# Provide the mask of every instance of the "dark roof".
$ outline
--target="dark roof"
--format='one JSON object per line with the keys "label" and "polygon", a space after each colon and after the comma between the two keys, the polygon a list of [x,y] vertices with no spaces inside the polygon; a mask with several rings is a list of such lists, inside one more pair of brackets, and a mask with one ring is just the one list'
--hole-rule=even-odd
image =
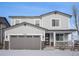
{"label": "dark roof", "polygon": [[19,18],[17,17],[22,18],[33,18],[31,19],[36,18],[40,18],[40,16],[8,16],[11,18]]}
{"label": "dark roof", "polygon": [[28,25],[38,28],[42,29],[46,31],[77,31],[77,29],[57,29],[51,30],[38,26],[36,26],[36,25],[25,22],[24,22],[17,24],[5,29],[6,30],[11,29],[15,27],[17,27],[23,25]]}
{"label": "dark roof", "polygon": [[68,33],[69,34],[78,30],[74,29],[60,29],[54,30],[56,29],[52,30],[47,30],[46,33],[58,32],[63,33]]}
{"label": "dark roof", "polygon": [[72,15],[65,13],[58,11],[53,11],[40,15],[41,16],[50,15],[48,14],[56,13],[54,14],[58,13],[71,17]]}
{"label": "dark roof", "polygon": [[55,29],[53,30],[47,30],[50,31],[77,31],[77,29]]}
{"label": "dark roof", "polygon": [[45,30],[48,30],[39,26],[34,25],[26,22],[21,22],[23,23],[19,23],[10,27],[5,29],[6,30],[16,27],[23,25],[28,25],[38,28]]}
{"label": "dark roof", "polygon": [[59,13],[65,15],[69,17],[73,16],[69,14],[68,14],[58,11],[51,11],[53,12],[49,12],[38,16],[8,16],[11,18],[19,18],[17,17],[21,18],[19,17],[24,18],[42,18],[40,17],[44,16],[54,13]]}
{"label": "dark roof", "polygon": [[4,24],[8,27],[10,27],[10,25],[6,18],[4,17],[0,17],[0,22]]}

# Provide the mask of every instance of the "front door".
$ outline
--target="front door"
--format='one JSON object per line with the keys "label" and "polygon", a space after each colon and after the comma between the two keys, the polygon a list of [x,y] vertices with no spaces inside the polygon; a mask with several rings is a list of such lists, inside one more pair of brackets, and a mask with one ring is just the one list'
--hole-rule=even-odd
{"label": "front door", "polygon": [[50,43],[50,35],[51,34],[47,33],[45,35],[45,45],[48,45],[49,47]]}

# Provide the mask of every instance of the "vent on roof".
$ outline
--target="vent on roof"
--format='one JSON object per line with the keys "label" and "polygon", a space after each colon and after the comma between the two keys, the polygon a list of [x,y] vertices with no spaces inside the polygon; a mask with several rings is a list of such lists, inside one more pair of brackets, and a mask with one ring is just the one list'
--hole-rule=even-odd
{"label": "vent on roof", "polygon": [[24,23],[24,26],[26,26],[26,23]]}
{"label": "vent on roof", "polygon": [[57,13],[55,10],[55,15]]}

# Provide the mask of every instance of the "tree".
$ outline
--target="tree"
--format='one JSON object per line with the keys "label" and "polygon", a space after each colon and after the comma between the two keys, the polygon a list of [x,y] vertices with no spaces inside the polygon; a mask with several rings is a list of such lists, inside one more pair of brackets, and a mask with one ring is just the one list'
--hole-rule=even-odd
{"label": "tree", "polygon": [[79,38],[79,19],[78,10],[74,4],[72,10],[73,10],[73,14],[75,22],[75,26],[77,30],[77,35]]}

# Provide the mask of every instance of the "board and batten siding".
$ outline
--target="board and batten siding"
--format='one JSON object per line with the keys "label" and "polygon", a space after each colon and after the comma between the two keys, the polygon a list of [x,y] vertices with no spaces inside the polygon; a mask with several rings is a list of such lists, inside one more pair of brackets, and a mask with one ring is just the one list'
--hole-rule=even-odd
{"label": "board and batten siding", "polygon": [[[52,30],[53,29],[69,29],[69,25],[70,17],[68,17],[65,15],[60,14],[56,13],[58,14],[52,14],[44,16],[43,16],[41,21],[42,23],[42,27],[45,28]],[[55,27],[52,26],[52,19],[53,19],[57,20],[55,19],[59,20],[59,26]]]}
{"label": "board and batten siding", "polygon": [[[25,17],[24,19],[22,16],[22,18],[18,16],[18,18],[14,17],[16,18],[11,18],[11,25],[15,25],[16,24],[16,20],[19,20],[21,22],[19,23],[25,22],[32,23],[30,24],[35,24],[35,20],[40,20],[40,27],[46,28],[47,29],[52,30],[57,29],[55,30],[60,29],[70,29],[69,25],[70,25],[69,21],[70,23],[70,17],[69,17],[66,15],[57,13],[55,14],[53,13],[48,15],[42,16],[40,17],[42,18],[32,18],[28,17],[30,18]],[[52,26],[52,19],[59,20],[59,26],[54,26],[56,27]]]}
{"label": "board and batten siding", "polygon": [[[20,25],[22,26],[19,26],[9,30],[5,30],[5,41],[9,41],[10,39],[10,35],[41,35],[42,37],[41,41],[44,41],[45,40],[44,36],[45,34],[45,30],[43,30],[39,28],[33,27],[29,25],[23,26],[25,25]],[[7,39],[6,37],[7,35]]]}
{"label": "board and batten siding", "polygon": [[[40,20],[41,21],[41,19],[40,18],[34,18],[32,19],[32,18],[11,18],[11,25],[15,25],[16,24],[16,20],[19,20],[21,24],[22,22],[27,22],[27,23],[35,24],[35,20]],[[40,25],[42,25],[40,24]],[[41,23],[41,22],[40,22]]]}

